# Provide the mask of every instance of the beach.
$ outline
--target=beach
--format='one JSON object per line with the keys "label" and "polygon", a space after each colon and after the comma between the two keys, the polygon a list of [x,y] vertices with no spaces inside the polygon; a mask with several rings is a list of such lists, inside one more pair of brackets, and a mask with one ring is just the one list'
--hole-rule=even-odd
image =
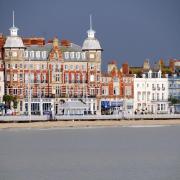
{"label": "beach", "polygon": [[175,119],[177,120],[171,119],[173,120],[168,119],[170,120],[119,120],[121,121],[115,120],[104,120],[86,121],[55,121],[37,122],[19,123],[0,123],[0,129],[23,128],[66,128],[74,128],[93,127],[109,127],[128,126],[171,126],[180,125],[180,119]]}

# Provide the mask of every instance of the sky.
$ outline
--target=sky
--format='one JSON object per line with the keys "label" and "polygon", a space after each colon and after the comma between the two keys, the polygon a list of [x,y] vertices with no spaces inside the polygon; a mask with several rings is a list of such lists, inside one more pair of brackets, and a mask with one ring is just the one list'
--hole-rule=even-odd
{"label": "sky", "polygon": [[100,42],[103,49],[102,68],[106,70],[108,62],[115,59],[120,67],[122,63],[128,61],[130,66],[142,66],[144,59],[150,59],[151,64],[161,58],[168,62],[168,59],[173,58],[180,59],[180,0],[97,0],[18,0],[0,0],[0,31],[7,36],[9,33],[9,29],[12,25],[12,11],[15,10],[15,24],[20,30],[18,35],[25,37],[39,36],[44,37],[48,40],[58,36],[59,39],[68,39],[77,44],[82,46],[84,40],[87,36],[86,32],[89,28],[89,15],[92,14],[93,28],[96,32],[96,37]]}

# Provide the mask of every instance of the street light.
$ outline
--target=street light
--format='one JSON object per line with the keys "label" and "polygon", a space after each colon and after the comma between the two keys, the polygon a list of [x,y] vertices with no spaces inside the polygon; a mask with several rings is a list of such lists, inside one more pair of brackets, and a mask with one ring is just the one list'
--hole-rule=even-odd
{"label": "street light", "polygon": [[29,69],[28,73],[29,71],[28,85],[28,113],[30,123],[31,121],[31,92],[30,81],[31,77],[30,72],[30,57],[28,63],[29,61],[28,71]]}

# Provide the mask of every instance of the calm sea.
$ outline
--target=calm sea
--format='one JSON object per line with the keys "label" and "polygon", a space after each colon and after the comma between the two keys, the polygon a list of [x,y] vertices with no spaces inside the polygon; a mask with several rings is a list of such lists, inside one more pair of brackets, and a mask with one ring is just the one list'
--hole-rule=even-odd
{"label": "calm sea", "polygon": [[74,129],[60,129],[38,130],[0,130],[0,180],[180,180],[180,126],[174,127],[142,127],[136,128],[130,127],[108,128],[96,128]]}

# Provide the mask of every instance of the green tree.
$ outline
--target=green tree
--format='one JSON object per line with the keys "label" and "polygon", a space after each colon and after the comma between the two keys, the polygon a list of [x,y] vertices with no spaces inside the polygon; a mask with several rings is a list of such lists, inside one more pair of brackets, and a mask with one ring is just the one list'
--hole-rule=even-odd
{"label": "green tree", "polygon": [[11,95],[4,95],[3,98],[3,100],[8,108],[10,109],[10,105],[11,103],[14,99],[15,98]]}

